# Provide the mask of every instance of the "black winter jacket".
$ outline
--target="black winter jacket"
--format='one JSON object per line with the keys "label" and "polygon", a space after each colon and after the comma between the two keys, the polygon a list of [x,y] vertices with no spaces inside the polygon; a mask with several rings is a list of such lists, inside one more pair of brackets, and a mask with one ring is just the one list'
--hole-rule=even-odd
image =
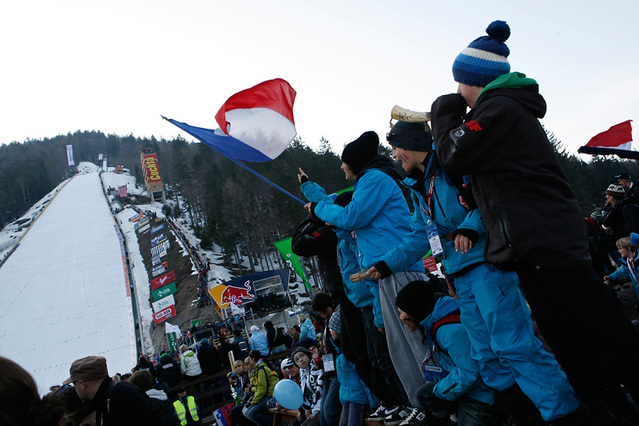
{"label": "black winter jacket", "polygon": [[501,77],[484,89],[475,106],[466,114],[467,105],[463,97],[457,94],[445,95],[435,101],[431,110],[432,128],[437,154],[444,169],[453,176],[471,175],[472,191],[483,218],[487,234],[486,255],[488,261],[503,269],[515,269],[519,263],[556,267],[591,267],[591,260],[588,249],[588,241],[581,213],[576,199],[552,149],[545,132],[538,119],[545,115],[546,105],[535,81],[516,72]]}
{"label": "black winter jacket", "polygon": [[96,424],[99,426],[103,425],[108,426],[125,426],[129,425],[134,426],[172,426],[171,422],[161,413],[146,393],[136,386],[127,382],[122,382],[114,384],[110,378],[106,378],[100,386],[94,398],[89,404],[88,411],[96,410]]}

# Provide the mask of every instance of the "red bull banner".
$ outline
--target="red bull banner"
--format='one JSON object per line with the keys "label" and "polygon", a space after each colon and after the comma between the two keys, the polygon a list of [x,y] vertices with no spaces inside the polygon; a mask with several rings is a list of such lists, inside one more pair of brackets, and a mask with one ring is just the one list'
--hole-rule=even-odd
{"label": "red bull banner", "polygon": [[171,305],[165,309],[153,314],[154,324],[158,324],[173,316],[177,315],[176,314],[175,306]]}
{"label": "red bull banner", "polygon": [[223,309],[230,307],[230,304],[241,305],[253,301],[256,297],[270,293],[280,293],[288,290],[288,284],[290,273],[288,269],[282,269],[255,273],[237,278],[212,288],[209,291],[219,307]]}
{"label": "red bull banner", "polygon": [[151,280],[151,286],[152,290],[155,290],[163,286],[167,285],[176,281],[176,277],[175,272],[171,271],[167,273]]}

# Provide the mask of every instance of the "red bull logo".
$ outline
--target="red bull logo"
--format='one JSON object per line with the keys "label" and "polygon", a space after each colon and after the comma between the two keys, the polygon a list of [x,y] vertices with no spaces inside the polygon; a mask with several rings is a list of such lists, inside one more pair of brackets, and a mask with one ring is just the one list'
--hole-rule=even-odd
{"label": "red bull logo", "polygon": [[245,299],[253,299],[255,296],[249,293],[251,289],[250,282],[248,279],[244,284],[244,287],[227,286],[223,292],[221,296],[221,304],[233,303],[237,305],[241,305]]}

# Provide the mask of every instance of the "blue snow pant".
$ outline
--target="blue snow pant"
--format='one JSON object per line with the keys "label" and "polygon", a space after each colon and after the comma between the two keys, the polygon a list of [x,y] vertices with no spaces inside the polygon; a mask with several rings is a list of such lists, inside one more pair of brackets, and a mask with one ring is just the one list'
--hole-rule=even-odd
{"label": "blue snow pant", "polygon": [[338,424],[342,409],[339,397],[340,382],[334,372],[332,377],[326,377],[331,373],[325,374],[324,379],[322,392],[321,405],[319,416],[320,426],[330,426]]}
{"label": "blue snow pant", "polygon": [[502,271],[488,263],[483,263],[460,276],[455,276],[455,283],[462,322],[467,331],[471,344],[471,355],[480,365],[481,377],[486,384],[496,390],[502,391],[517,383],[523,392],[535,405],[545,421],[551,421],[576,411],[580,403],[570,385],[566,376],[555,359],[543,349],[542,343],[535,337],[530,312],[518,287],[519,281],[516,273]]}

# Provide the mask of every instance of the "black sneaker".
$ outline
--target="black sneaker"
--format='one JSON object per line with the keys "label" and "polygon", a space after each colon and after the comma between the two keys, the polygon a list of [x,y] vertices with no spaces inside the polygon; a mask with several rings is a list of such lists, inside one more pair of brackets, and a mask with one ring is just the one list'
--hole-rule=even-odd
{"label": "black sneaker", "polygon": [[381,422],[385,420],[389,416],[399,411],[400,407],[396,405],[394,406],[390,406],[386,407],[381,404],[372,414],[367,417],[367,420],[374,422]]}
{"label": "black sneaker", "polygon": [[409,415],[398,425],[401,426],[407,426],[425,424],[424,422],[426,418],[426,414],[418,409],[413,408]]}
{"label": "black sneaker", "polygon": [[409,416],[412,412],[413,408],[407,407],[401,407],[401,409],[398,409],[384,419],[384,424],[387,426],[394,426],[398,425]]}

